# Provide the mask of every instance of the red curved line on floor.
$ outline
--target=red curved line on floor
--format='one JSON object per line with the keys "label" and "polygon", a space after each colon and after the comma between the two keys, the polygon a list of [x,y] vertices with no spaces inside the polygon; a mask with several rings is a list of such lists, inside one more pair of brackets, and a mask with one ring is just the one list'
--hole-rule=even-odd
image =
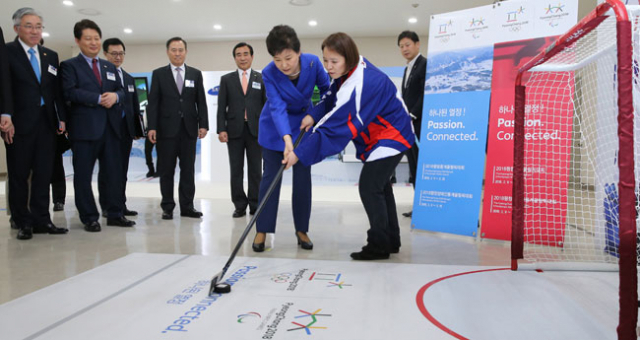
{"label": "red curved line on floor", "polygon": [[427,284],[421,288],[418,292],[416,296],[416,302],[418,307],[421,312],[430,322],[443,331],[457,339],[464,340],[468,340],[468,339],[446,327],[432,316],[427,309],[424,303],[424,296],[426,291],[431,287],[437,283],[442,281],[464,275],[486,272],[506,270],[510,270],[510,268],[498,268],[496,269],[491,269],[474,271],[455,274],[440,278],[432,281]]}

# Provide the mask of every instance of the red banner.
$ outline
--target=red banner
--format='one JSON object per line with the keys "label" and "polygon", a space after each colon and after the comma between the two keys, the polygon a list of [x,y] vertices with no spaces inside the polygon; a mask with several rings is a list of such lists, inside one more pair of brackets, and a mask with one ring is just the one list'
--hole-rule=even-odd
{"label": "red banner", "polygon": [[[549,86],[536,89],[536,96],[544,95],[557,98],[553,100],[535,101],[528,100],[525,107],[526,117],[525,181],[528,188],[532,186],[536,188],[525,196],[525,201],[534,204],[537,212],[543,214],[546,208],[563,212],[551,221],[547,221],[535,238],[524,241],[553,245],[560,245],[563,238],[565,226],[566,196],[570,151],[573,108],[571,95],[556,96],[559,89],[554,87],[553,79],[548,79]],[[481,237],[493,239],[511,240],[511,228],[514,112],[515,80],[518,69],[551,44],[556,38],[549,37],[535,39],[495,44],[486,168],[481,233]],[[561,150],[562,157],[546,158],[545,152],[552,149]],[[573,81],[568,86],[573,93]]]}

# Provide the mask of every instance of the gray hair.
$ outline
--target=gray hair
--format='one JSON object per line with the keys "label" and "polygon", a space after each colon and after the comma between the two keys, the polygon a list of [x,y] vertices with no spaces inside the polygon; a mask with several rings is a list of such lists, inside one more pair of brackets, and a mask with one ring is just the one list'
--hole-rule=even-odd
{"label": "gray hair", "polygon": [[27,15],[34,15],[40,17],[41,21],[43,18],[35,9],[28,7],[24,7],[19,9],[13,14],[12,18],[14,26],[19,26],[23,17]]}

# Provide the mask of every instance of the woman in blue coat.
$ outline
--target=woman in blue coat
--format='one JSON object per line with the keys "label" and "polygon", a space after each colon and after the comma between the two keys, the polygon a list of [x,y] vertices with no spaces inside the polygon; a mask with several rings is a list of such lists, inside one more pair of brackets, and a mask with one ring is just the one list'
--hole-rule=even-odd
{"label": "woman in blue coat", "polygon": [[[262,201],[267,189],[276,176],[282,161],[293,149],[293,142],[299,134],[303,118],[312,112],[311,99],[315,85],[319,88],[321,94],[325,93],[330,85],[330,80],[317,56],[300,52],[300,43],[294,30],[285,24],[273,27],[266,40],[267,50],[274,60],[263,69],[262,73],[267,99],[260,116],[258,140],[263,149],[263,175],[260,187],[259,201]],[[313,249],[313,244],[307,235],[311,210],[311,167],[299,164],[293,167],[293,180],[292,207],[297,240],[302,249]],[[257,232],[252,247],[255,252],[264,252],[266,233],[275,233],[281,182],[279,182],[257,220]]]}

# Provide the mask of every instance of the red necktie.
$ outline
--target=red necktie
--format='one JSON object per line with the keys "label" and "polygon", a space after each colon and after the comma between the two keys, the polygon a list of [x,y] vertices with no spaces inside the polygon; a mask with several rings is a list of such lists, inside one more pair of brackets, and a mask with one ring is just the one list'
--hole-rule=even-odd
{"label": "red necktie", "polygon": [[92,58],[92,66],[93,72],[100,86],[102,85],[101,82],[101,78],[100,73],[97,66],[98,60],[94,58],[93,60]]}
{"label": "red necktie", "polygon": [[[246,95],[248,85],[247,74],[246,69],[242,74],[242,84],[243,93]],[[245,113],[244,120],[246,121],[248,120],[247,116],[247,112],[245,108]]]}

